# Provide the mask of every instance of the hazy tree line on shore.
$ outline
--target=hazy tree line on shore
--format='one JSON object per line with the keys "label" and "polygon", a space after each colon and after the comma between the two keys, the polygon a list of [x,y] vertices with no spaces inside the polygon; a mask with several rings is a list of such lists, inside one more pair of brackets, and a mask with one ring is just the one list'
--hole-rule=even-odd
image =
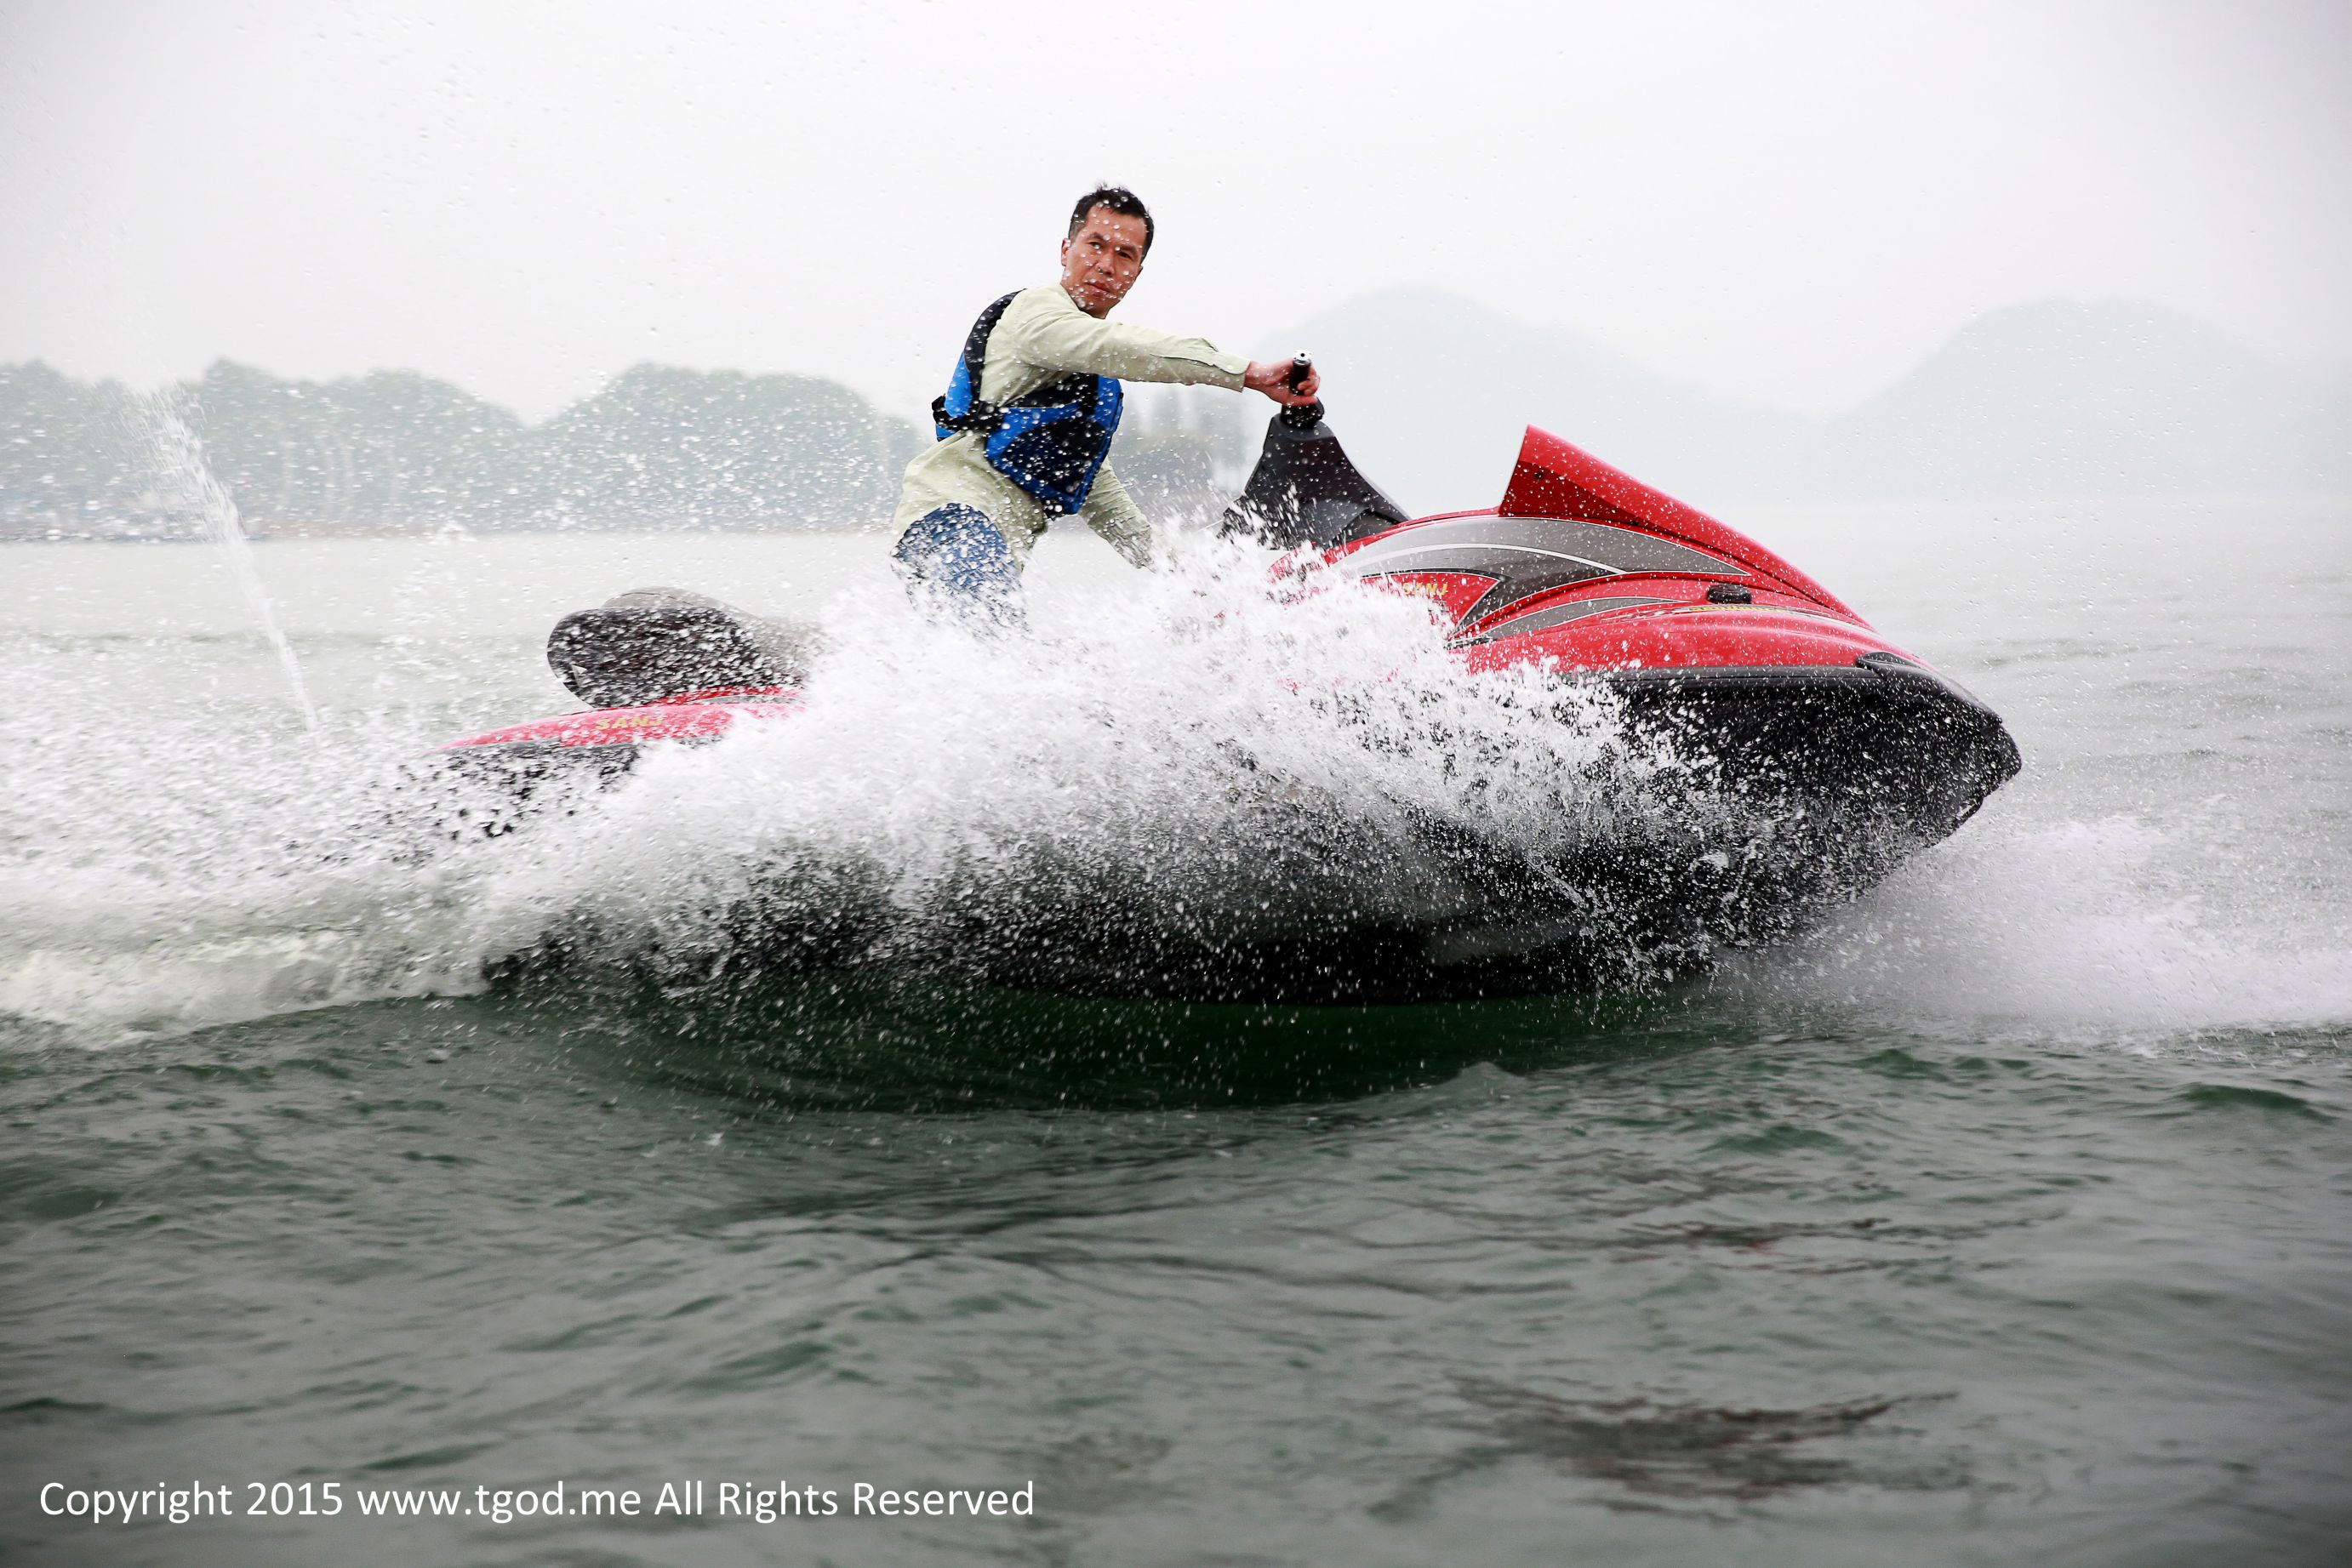
{"label": "hazy tree line on shore", "polygon": [[[443,381],[396,370],[327,382],[291,381],[222,361],[170,399],[201,440],[208,464],[253,533],[465,529],[761,529],[880,524],[893,512],[900,471],[931,433],[878,412],[852,390],[821,378],[640,365],[538,426]],[[184,491],[158,463],[144,400],[116,382],[80,382],[39,362],[0,367],[0,537],[177,537],[201,530]],[[1131,485],[1165,505],[1205,501],[1238,438],[1238,423],[1204,401],[1141,398],[1116,459]]]}

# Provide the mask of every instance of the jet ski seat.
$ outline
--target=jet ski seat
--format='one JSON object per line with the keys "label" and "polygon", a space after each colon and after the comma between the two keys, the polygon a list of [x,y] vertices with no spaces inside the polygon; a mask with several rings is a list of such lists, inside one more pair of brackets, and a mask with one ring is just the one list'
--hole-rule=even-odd
{"label": "jet ski seat", "polygon": [[635,706],[699,691],[799,685],[823,642],[814,624],[753,615],[706,595],[675,588],[651,587],[625,591],[598,607],[563,616],[551,632],[546,654],[551,669],[573,694],[594,707]]}

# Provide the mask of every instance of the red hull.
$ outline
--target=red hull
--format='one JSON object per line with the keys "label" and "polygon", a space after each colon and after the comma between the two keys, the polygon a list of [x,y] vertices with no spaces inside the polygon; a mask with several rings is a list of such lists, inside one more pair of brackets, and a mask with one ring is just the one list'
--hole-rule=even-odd
{"label": "red hull", "polygon": [[624,746],[632,747],[656,742],[708,743],[725,734],[739,718],[763,719],[790,716],[800,710],[799,694],[786,688],[726,688],[686,693],[645,706],[596,709],[530,721],[447,743],[438,750],[445,753],[479,747],[576,748]]}
{"label": "red hull", "polygon": [[1669,669],[1693,671],[1794,666],[1854,668],[1858,658],[1875,653],[1922,663],[1888,642],[1810,576],[1725,524],[1645,486],[1557,437],[1530,426],[1504,498],[1494,509],[1421,517],[1327,554],[1340,568],[1369,581],[1430,597],[1455,614],[1451,639],[1474,671],[1531,664],[1564,674]]}

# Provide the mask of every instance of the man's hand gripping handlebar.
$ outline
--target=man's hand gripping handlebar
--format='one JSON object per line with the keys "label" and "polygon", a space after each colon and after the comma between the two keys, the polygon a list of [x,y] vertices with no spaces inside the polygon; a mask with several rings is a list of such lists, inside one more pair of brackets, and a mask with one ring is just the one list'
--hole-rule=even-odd
{"label": "man's hand gripping handlebar", "polygon": [[1289,361],[1253,361],[1244,375],[1244,386],[1288,407],[1314,402],[1319,392],[1319,377],[1307,355],[1302,352]]}

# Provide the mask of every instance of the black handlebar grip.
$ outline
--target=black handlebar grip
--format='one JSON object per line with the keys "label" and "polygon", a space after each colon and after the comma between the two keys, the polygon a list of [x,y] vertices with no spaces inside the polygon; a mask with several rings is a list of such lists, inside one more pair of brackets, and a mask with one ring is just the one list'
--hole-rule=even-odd
{"label": "black handlebar grip", "polygon": [[1286,379],[1286,388],[1294,393],[1302,391],[1306,381],[1312,369],[1312,362],[1309,355],[1303,351],[1295,355],[1290,370]]}

